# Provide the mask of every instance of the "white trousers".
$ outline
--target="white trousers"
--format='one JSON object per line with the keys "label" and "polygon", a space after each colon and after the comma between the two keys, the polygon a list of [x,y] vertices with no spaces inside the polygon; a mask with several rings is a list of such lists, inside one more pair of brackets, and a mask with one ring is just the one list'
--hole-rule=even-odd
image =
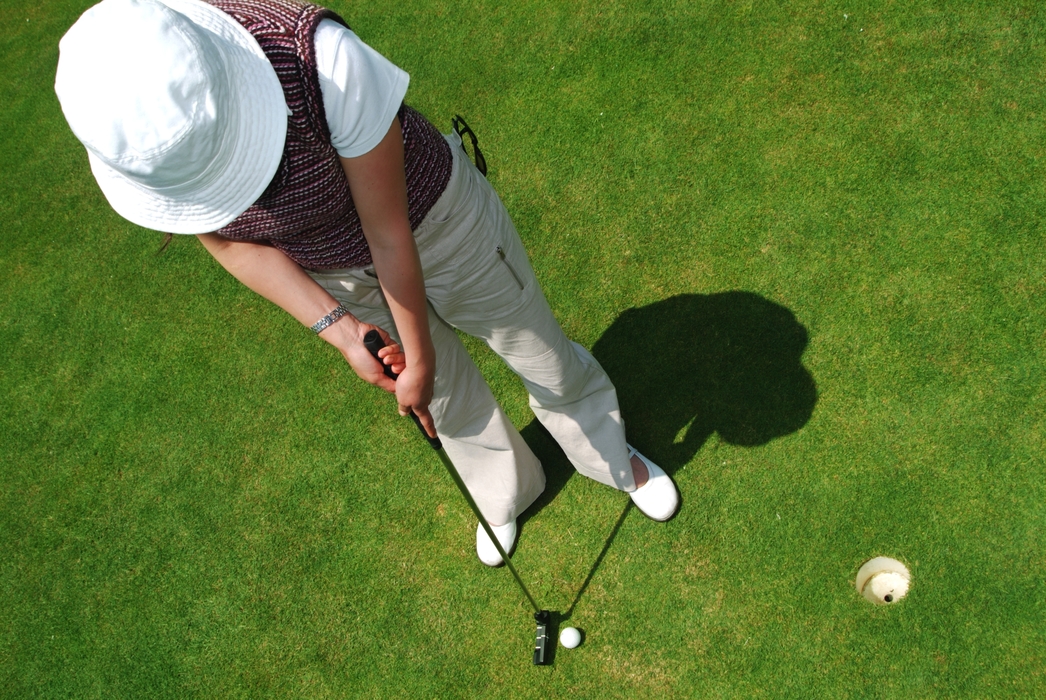
{"label": "white trousers", "polygon": [[[626,492],[636,488],[625,446],[625,432],[614,387],[603,369],[587,350],[568,340],[556,321],[539,286],[517,232],[497,194],[462,151],[456,134],[447,137],[455,157],[449,186],[415,232],[429,304],[429,319],[437,360],[433,401],[429,406],[442,444],[487,520],[496,526],[514,520],[544,489],[545,479],[540,463],[498,404],[454,329],[482,339],[524,382],[536,417],[560,445],[575,468],[585,476]],[[398,338],[392,317],[372,268],[309,272],[312,277],[362,321],[376,325]]]}

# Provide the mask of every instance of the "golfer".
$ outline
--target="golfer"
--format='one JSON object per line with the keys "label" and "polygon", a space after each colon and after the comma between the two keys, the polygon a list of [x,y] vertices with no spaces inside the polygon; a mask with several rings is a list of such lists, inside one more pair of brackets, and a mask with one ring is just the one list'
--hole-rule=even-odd
{"label": "golfer", "polygon": [[[401,414],[415,413],[428,433],[439,438],[507,553],[516,543],[516,517],[541,494],[545,482],[540,463],[502,411],[453,329],[481,338],[524,380],[534,412],[581,474],[625,492],[648,517],[666,521],[678,508],[678,492],[667,474],[627,445],[614,386],[593,356],[564,336],[543,296],[516,231],[498,196],[467,156],[456,133],[446,137],[403,101],[410,78],[366,45],[332,11],[291,0],[106,0],[86,11],[62,39],[55,88],[70,127],[87,150],[92,173],[114,210],[135,224],[171,234],[193,234],[229,273],[335,346],[362,379],[395,394]],[[493,567],[503,562],[482,528],[477,527],[477,555]],[[377,362],[361,343],[365,332],[376,328],[388,345]],[[396,382],[383,375],[382,361],[400,375]]]}

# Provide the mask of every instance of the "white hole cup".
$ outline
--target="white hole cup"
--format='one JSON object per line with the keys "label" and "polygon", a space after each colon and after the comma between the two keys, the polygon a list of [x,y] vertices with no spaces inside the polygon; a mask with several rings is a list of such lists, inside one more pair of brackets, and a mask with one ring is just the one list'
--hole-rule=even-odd
{"label": "white hole cup", "polygon": [[855,581],[855,586],[858,592],[867,600],[878,605],[888,605],[896,603],[905,597],[910,587],[911,579],[910,573],[906,566],[898,560],[887,557],[875,557],[862,565],[858,571]]}

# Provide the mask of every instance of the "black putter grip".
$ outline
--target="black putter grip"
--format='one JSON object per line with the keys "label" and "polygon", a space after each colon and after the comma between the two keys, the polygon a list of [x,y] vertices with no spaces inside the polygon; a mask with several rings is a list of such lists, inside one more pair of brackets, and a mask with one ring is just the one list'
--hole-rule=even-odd
{"label": "black putter grip", "polygon": [[378,355],[379,350],[386,346],[380,335],[376,330],[371,330],[365,334],[363,342],[366,348],[372,355],[376,359],[382,364],[385,375],[394,380],[398,377],[389,365],[385,365]]}
{"label": "black putter grip", "polygon": [[[366,333],[363,340],[364,345],[374,358],[378,360],[382,365],[384,373],[389,377],[394,380],[399,376],[393,372],[390,365],[385,365],[383,361],[378,357],[378,351],[386,345],[377,330],[371,330]],[[442,443],[438,437],[434,438],[429,437],[417,416],[413,411],[409,414],[419,430],[434,450],[442,449]]]}

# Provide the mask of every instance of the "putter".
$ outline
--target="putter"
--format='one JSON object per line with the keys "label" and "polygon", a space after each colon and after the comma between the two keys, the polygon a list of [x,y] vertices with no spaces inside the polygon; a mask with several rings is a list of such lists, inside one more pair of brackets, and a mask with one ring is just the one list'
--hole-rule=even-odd
{"label": "putter", "polygon": [[[549,661],[548,651],[549,631],[551,624],[551,612],[540,608],[526,587],[505,551],[468,490],[464,482],[445,451],[439,438],[431,438],[425,431],[418,417],[412,412],[410,416],[429,444],[436,452],[455,484],[478,519],[480,524],[492,542],[534,610],[534,618],[537,624],[533,661],[533,665],[546,665]],[[385,344],[378,332],[372,329],[364,337],[364,345],[381,364],[386,375],[394,380],[398,377],[378,356],[378,352]]]}

